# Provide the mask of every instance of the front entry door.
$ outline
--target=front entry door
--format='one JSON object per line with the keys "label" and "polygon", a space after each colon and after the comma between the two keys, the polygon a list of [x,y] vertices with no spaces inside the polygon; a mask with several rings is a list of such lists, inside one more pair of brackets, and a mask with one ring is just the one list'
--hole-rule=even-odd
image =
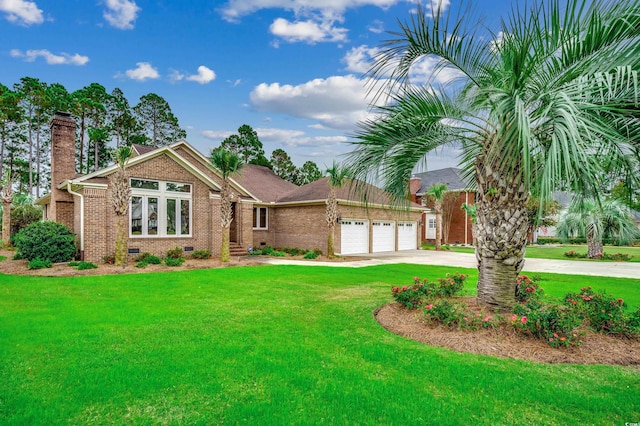
{"label": "front entry door", "polygon": [[231,214],[232,220],[230,224],[230,230],[229,228],[230,236],[230,242],[238,243],[238,230],[237,221],[236,208],[236,204],[234,201],[231,205]]}

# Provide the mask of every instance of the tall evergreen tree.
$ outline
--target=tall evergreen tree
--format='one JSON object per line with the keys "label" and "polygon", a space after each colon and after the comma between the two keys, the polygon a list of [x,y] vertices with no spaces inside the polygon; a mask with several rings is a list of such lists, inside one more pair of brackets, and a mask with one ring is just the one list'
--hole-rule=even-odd
{"label": "tall evergreen tree", "polygon": [[287,153],[282,149],[275,149],[272,153],[270,160],[271,166],[274,173],[279,176],[283,179],[295,184],[299,181],[298,170]]}
{"label": "tall evergreen tree", "polygon": [[179,126],[177,117],[173,114],[167,101],[157,94],[151,93],[141,97],[139,103],[133,107],[133,111],[136,118],[143,130],[143,134],[147,137],[148,144],[155,147],[168,145],[186,137],[186,131]]}

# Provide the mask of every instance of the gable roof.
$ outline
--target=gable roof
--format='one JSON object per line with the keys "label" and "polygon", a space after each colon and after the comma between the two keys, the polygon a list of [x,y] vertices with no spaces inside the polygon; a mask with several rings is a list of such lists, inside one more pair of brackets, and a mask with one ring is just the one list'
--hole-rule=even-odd
{"label": "gable roof", "polygon": [[250,193],[260,202],[265,203],[274,203],[281,196],[298,188],[298,186],[281,178],[267,167],[258,165],[246,164],[240,170],[234,177],[235,181],[245,188],[249,188]]}
{"label": "gable roof", "polygon": [[147,146],[139,144],[133,144],[132,147],[134,151],[137,155],[142,155],[155,150],[158,148],[151,146]]}
{"label": "gable roof", "polygon": [[[220,186],[200,169],[172,149],[173,146],[163,146],[165,147],[155,148],[144,153],[130,158],[127,163],[128,166],[134,165],[143,162],[161,155],[167,155],[211,188],[216,190],[220,190]],[[115,171],[118,166],[113,164],[89,174],[62,182],[58,187],[62,189],[70,182],[74,185],[85,185],[89,186],[93,185],[102,186],[106,186],[106,182],[98,178],[104,178]]]}
{"label": "gable roof", "polygon": [[436,184],[445,184],[449,191],[453,191],[470,190],[471,186],[468,181],[466,181],[460,168],[443,168],[445,169],[440,169],[416,174],[415,177],[421,178],[421,186],[417,193],[419,195],[423,195],[428,191],[430,187]]}

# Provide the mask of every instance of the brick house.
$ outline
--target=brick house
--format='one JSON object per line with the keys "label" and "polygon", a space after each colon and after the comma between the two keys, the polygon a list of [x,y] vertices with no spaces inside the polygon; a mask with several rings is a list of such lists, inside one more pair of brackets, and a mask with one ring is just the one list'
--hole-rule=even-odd
{"label": "brick house", "polygon": [[[219,256],[221,245],[220,194],[222,180],[218,171],[210,166],[208,158],[183,141],[159,148],[133,146],[134,155],[126,163],[132,189],[129,213],[129,255],[145,252],[161,255],[176,246],[188,251],[206,249]],[[233,220],[229,231],[233,254],[245,254],[250,246],[272,245],[278,247],[319,248],[326,253],[327,233],[325,205],[329,187],[325,179],[300,187],[283,180],[266,167],[247,165],[231,180]],[[52,190],[37,202],[44,206],[44,219],[62,222],[75,233],[81,258],[95,262],[115,252],[116,217],[111,204],[112,192],[108,177],[117,169],[115,165],[81,176],[75,174],[75,121],[67,114],[58,113],[51,121],[52,148],[51,171]],[[417,248],[421,232],[419,228],[423,207],[414,204],[408,208],[390,207],[389,199],[380,189],[372,187],[370,201],[365,205],[355,193],[343,187],[338,196],[341,218],[336,226],[336,253],[344,254]]]}
{"label": "brick house", "polygon": [[[411,201],[429,208],[424,213],[424,231],[421,237],[422,242],[435,243],[436,214],[433,208],[433,202],[427,194],[430,187],[436,184],[446,184],[449,193],[445,196],[445,205],[443,205],[443,230],[448,226],[448,232],[443,232],[442,244],[472,244],[473,240],[471,219],[461,207],[465,203],[472,206],[475,202],[475,191],[470,189],[471,185],[466,181],[461,170],[457,168],[446,168],[415,174],[411,179],[410,185]],[[445,234],[449,235],[445,240]]]}

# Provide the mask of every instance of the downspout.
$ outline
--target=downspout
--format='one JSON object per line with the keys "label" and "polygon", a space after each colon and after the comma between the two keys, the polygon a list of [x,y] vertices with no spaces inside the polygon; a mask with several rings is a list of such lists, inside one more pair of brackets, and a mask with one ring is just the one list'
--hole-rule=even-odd
{"label": "downspout", "polygon": [[71,194],[80,198],[80,211],[81,209],[80,216],[80,259],[84,261],[84,198],[83,194],[72,191],[71,186],[71,181],[67,181],[67,192]]}
{"label": "downspout", "polygon": [[[465,221],[464,219],[465,227],[465,247],[468,243],[468,218],[467,211],[465,208]],[[465,205],[468,206],[468,191],[465,191]]]}

